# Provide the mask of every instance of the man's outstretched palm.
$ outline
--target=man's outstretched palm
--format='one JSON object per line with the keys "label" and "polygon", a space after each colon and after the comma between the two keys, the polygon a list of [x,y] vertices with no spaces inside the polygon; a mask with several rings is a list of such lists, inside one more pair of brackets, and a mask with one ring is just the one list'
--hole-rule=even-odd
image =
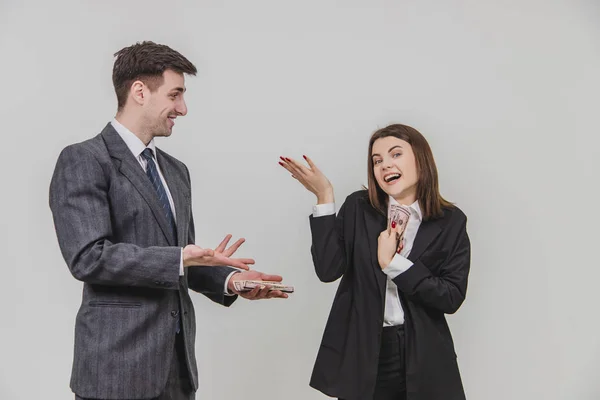
{"label": "man's outstretched palm", "polygon": [[225,248],[233,235],[228,234],[218,246],[214,250],[210,249],[205,249],[195,245],[189,245],[184,248],[184,267],[195,266],[229,266],[246,270],[250,269],[248,265],[252,265],[256,262],[252,259],[246,258],[230,258],[245,241],[245,239],[241,238],[228,248]]}

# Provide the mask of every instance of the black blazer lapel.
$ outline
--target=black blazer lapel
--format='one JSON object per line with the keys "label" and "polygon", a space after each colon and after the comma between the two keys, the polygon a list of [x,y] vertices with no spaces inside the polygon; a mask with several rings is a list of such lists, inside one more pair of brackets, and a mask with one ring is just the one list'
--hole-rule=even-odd
{"label": "black blazer lapel", "polygon": [[367,240],[369,245],[372,268],[383,301],[385,298],[385,294],[387,278],[385,274],[380,267],[378,259],[378,239],[381,232],[387,228],[387,218],[373,209],[369,204],[363,204],[364,209],[363,216],[365,221]]}
{"label": "black blazer lapel", "polygon": [[425,251],[442,230],[438,220],[431,220],[427,221],[422,221],[417,233],[410,253],[407,258],[413,262],[418,259],[421,254]]}
{"label": "black blazer lapel", "polygon": [[104,129],[101,134],[107,147],[110,156],[120,161],[119,171],[126,177],[146,201],[158,223],[162,231],[170,245],[175,246],[175,241],[170,231],[168,222],[163,212],[156,193],[144,171],[129,149],[126,144],[119,135],[109,123]]}

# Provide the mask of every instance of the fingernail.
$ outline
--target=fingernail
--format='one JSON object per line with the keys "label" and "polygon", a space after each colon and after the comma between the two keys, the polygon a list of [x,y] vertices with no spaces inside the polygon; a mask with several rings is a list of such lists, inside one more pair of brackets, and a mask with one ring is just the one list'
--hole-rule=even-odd
{"label": "fingernail", "polygon": [[397,254],[400,254],[401,253],[401,249],[398,249],[397,252]]}
{"label": "fingernail", "polygon": [[281,162],[277,162],[279,163],[279,165],[283,166],[285,165]]}
{"label": "fingernail", "polygon": [[303,157],[304,159],[308,159],[307,158],[304,154]]}
{"label": "fingernail", "polygon": [[286,157],[285,160],[288,161],[292,161],[290,159]]}
{"label": "fingernail", "polygon": [[396,222],[394,221],[392,221],[391,226],[393,228],[397,227],[396,226]]}
{"label": "fingernail", "polygon": [[281,160],[285,160],[285,158],[281,156],[280,157]]}

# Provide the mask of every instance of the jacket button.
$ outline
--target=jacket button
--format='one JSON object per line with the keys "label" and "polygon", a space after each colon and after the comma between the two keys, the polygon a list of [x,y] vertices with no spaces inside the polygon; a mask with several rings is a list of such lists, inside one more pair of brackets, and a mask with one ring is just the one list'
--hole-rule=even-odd
{"label": "jacket button", "polygon": [[171,311],[171,313],[172,317],[176,318],[178,316],[179,312],[175,310]]}

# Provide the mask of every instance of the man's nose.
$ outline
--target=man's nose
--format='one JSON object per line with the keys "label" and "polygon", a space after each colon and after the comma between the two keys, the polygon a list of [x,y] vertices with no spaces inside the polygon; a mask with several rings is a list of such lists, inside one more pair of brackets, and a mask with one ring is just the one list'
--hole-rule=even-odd
{"label": "man's nose", "polygon": [[186,101],[181,101],[176,108],[176,111],[179,115],[184,116],[187,114],[187,106],[185,102]]}

